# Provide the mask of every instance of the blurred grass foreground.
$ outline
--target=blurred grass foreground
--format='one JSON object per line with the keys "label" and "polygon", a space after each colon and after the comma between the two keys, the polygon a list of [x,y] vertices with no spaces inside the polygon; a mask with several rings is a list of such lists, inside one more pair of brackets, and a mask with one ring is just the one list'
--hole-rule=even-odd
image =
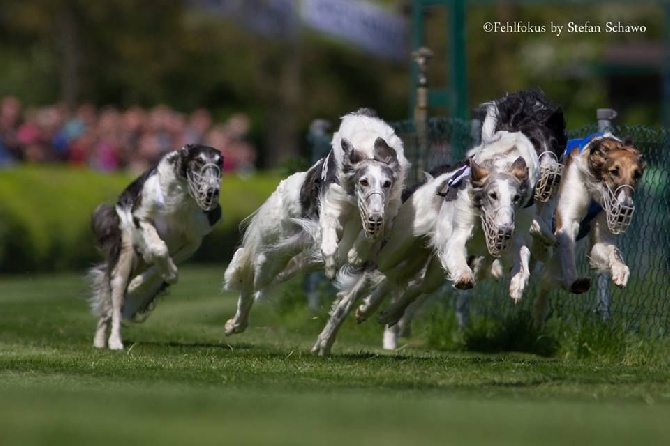
{"label": "blurred grass foreground", "polygon": [[[626,363],[617,357],[595,356],[580,360],[569,348],[551,359],[526,353],[485,353],[426,349],[425,331],[418,330],[413,341],[392,354],[380,349],[382,327],[372,321],[361,325],[347,320],[331,358],[310,356],[308,350],[324,323],[329,302],[324,298],[322,310],[311,314],[291,283],[267,301],[257,303],[248,332],[224,339],[223,322],[233,314],[236,296],[219,291],[224,268],[224,266],[183,268],[178,285],[164,298],[146,323],[124,328],[125,352],[95,351],[91,346],[95,322],[85,304],[86,287],[79,274],[39,275],[0,279],[0,445],[150,444],[280,444],[291,445],[390,444],[585,444],[669,444],[670,376],[668,358]],[[430,324],[430,319],[417,319],[418,324]]]}

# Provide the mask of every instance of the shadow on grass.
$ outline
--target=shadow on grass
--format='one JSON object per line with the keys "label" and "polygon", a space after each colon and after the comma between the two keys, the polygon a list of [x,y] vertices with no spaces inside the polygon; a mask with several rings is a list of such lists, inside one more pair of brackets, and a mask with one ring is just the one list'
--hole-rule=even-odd
{"label": "shadow on grass", "polygon": [[518,311],[501,320],[482,319],[475,322],[464,331],[464,346],[466,350],[489,353],[512,352],[530,353],[545,357],[552,357],[560,350],[560,343],[556,338],[549,334],[541,332],[533,327],[531,316],[528,311]]}

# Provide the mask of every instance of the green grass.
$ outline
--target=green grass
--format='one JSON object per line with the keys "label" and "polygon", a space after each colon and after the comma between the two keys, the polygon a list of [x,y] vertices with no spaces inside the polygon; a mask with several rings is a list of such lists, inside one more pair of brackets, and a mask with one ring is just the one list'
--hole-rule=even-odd
{"label": "green grass", "polygon": [[0,445],[61,444],[283,444],[290,445],[391,444],[667,444],[670,440],[670,368],[661,361],[642,364],[602,358],[579,359],[563,354],[547,357],[521,353],[490,354],[429,349],[427,339],[421,335],[393,354],[379,349],[381,328],[373,321],[360,325],[347,321],[330,358],[316,358],[307,353],[325,321],[325,311],[313,316],[297,302],[298,284],[290,285],[270,300],[256,304],[247,333],[227,338],[222,336],[224,322],[234,312],[235,296],[219,291],[223,268],[183,268],[178,285],[162,300],[146,323],[124,327],[125,352],[96,351],[91,346],[95,322],[86,309],[84,281],[73,275],[0,278]]}

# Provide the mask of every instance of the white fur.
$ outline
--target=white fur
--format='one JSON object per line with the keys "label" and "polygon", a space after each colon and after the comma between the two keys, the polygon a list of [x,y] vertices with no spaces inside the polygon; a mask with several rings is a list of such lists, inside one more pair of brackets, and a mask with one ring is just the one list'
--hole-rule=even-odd
{"label": "white fur", "polygon": [[[345,252],[351,261],[361,264],[371,256],[373,248],[366,242],[363,236],[356,238],[356,242],[342,246],[340,236],[344,223],[353,213],[357,213],[357,200],[353,193],[353,185],[341,168],[344,162],[344,153],[341,140],[345,139],[352,144],[356,151],[365,158],[374,159],[374,143],[380,136],[395,151],[400,169],[397,181],[393,184],[388,201],[385,218],[389,221],[393,220],[401,203],[401,195],[409,163],[405,157],[403,143],[390,126],[380,119],[351,112],[343,117],[339,128],[332,138],[332,151],[330,156],[334,156],[338,167],[338,183],[330,184],[322,197],[320,205],[321,212],[320,223],[322,236],[321,247],[327,276],[333,279],[338,268],[337,264],[338,250]],[[386,225],[387,231],[391,225]]]}

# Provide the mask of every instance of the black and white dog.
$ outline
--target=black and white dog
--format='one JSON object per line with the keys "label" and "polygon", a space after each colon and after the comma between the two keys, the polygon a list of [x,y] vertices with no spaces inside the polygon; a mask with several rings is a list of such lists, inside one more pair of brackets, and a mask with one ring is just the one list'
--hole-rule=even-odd
{"label": "black and white dog", "polygon": [[[115,206],[104,204],[97,207],[92,216],[92,227],[98,247],[106,261],[88,271],[92,286],[91,307],[94,314],[99,317],[94,342],[96,348],[122,349],[121,320],[143,321],[153,307],[155,298],[170,285],[177,281],[178,272],[175,265],[189,258],[198,248],[203,238],[221,218],[221,209],[218,202],[223,158],[219,150],[198,144],[188,144],[179,150],[168,153],[153,167],[132,182],[121,194]],[[106,336],[110,320],[112,324],[108,342]]]}

